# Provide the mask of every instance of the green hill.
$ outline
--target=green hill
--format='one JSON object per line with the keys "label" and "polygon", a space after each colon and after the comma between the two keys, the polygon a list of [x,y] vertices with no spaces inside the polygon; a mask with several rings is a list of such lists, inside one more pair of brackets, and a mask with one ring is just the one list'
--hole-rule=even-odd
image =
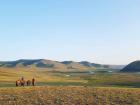
{"label": "green hill", "polygon": [[40,59],[19,59],[21,60],[11,61],[1,61],[0,63],[0,67],[3,68],[35,68],[40,69],[55,70],[60,71],[75,70],[87,70],[102,69],[120,69],[121,66],[119,65],[106,65],[94,63],[89,62],[85,61],[78,62],[70,61],[64,61],[62,62],[50,60]]}

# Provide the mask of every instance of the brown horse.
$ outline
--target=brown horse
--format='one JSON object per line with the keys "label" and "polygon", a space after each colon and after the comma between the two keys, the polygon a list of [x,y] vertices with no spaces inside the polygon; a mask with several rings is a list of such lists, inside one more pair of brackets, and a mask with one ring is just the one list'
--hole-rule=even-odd
{"label": "brown horse", "polygon": [[24,78],[22,78],[18,80],[17,79],[16,84],[17,88],[19,86],[23,86],[24,87],[26,83],[28,87],[29,86],[30,86],[32,82],[32,86],[35,86],[35,78],[32,79],[32,81],[30,80],[25,81]]}
{"label": "brown horse", "polygon": [[24,88],[25,84],[25,80],[20,80],[20,86],[23,86]]}
{"label": "brown horse", "polygon": [[31,85],[31,81],[29,80],[26,81],[27,86],[30,86]]}
{"label": "brown horse", "polygon": [[17,79],[16,84],[17,87],[20,86],[20,80],[18,80]]}
{"label": "brown horse", "polygon": [[25,86],[25,81],[23,80],[17,80],[16,83],[17,88],[19,86]]}

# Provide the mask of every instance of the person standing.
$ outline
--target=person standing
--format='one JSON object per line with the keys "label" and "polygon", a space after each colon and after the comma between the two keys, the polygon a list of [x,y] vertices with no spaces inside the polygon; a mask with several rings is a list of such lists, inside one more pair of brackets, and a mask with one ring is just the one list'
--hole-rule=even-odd
{"label": "person standing", "polygon": [[33,78],[32,81],[32,86],[35,86],[35,78]]}

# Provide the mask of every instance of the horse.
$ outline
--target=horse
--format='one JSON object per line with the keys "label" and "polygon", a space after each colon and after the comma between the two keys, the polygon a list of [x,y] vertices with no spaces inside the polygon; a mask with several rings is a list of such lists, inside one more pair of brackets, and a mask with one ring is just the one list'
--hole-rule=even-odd
{"label": "horse", "polygon": [[32,81],[30,80],[25,81],[24,78],[22,78],[18,80],[17,79],[16,84],[17,88],[19,86],[23,86],[24,87],[26,83],[28,87],[29,86],[30,86],[32,82],[32,86],[35,86],[35,78],[32,79]]}
{"label": "horse", "polygon": [[20,80],[20,86],[23,86],[24,88],[25,84],[25,80]]}
{"label": "horse", "polygon": [[29,80],[26,81],[27,86],[30,86],[31,85],[31,81]]}
{"label": "horse", "polygon": [[18,80],[17,79],[16,84],[17,87],[20,86],[20,80]]}
{"label": "horse", "polygon": [[23,86],[24,88],[25,82],[24,80],[17,80],[16,83],[17,88],[19,86]]}

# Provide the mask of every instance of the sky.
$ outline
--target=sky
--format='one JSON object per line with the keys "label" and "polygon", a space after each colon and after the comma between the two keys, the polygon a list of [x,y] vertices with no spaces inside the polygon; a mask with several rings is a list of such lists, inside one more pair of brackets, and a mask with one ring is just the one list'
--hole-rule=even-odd
{"label": "sky", "polygon": [[47,59],[63,61],[65,60],[80,61],[88,61],[96,63],[109,64],[127,64],[133,61],[140,59],[140,0],[1,0],[0,3],[0,60],[3,61],[22,59]]}

